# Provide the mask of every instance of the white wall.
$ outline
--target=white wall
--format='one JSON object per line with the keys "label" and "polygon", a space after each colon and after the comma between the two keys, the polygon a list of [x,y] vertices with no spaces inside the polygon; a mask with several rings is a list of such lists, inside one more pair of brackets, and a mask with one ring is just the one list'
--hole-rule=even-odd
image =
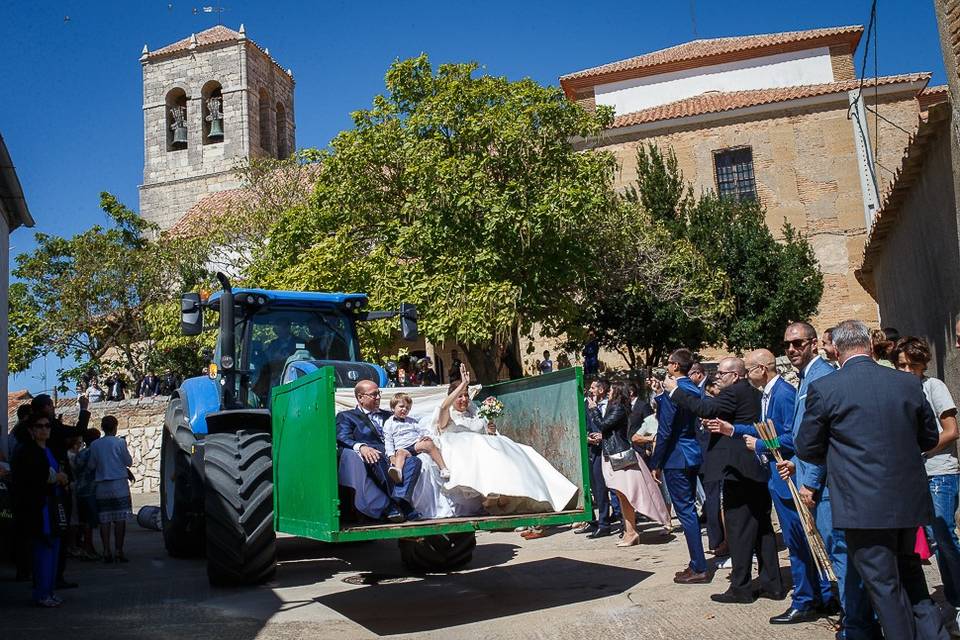
{"label": "white wall", "polygon": [[779,54],[698,68],[655,75],[595,86],[595,104],[613,106],[617,115],[634,112],[698,95],[710,91],[724,92],[828,83],[835,81],[828,48],[813,49]]}
{"label": "white wall", "polygon": [[2,377],[0,377],[0,404],[3,410],[0,414],[0,436],[5,435],[8,427],[6,423],[8,383],[8,312],[9,252],[10,248],[9,241],[9,230],[6,217],[0,209],[0,367],[2,367]]}

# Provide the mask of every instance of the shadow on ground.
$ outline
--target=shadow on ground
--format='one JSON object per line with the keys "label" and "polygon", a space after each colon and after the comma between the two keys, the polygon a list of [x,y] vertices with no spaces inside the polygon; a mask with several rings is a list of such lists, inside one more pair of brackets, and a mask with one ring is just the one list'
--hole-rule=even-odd
{"label": "shadow on ground", "polygon": [[390,579],[360,588],[319,597],[315,600],[378,635],[422,632],[525,613],[622,594],[652,574],[644,571],[555,557],[522,564],[496,567],[456,574],[429,576],[407,580]]}

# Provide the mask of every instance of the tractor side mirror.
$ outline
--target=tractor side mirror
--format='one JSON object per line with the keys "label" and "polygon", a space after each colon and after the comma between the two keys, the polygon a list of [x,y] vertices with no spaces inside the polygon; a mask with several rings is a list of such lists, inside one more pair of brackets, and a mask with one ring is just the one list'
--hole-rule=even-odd
{"label": "tractor side mirror", "polygon": [[185,293],[181,299],[181,330],[183,335],[188,336],[196,336],[202,333],[203,326],[202,307],[199,293]]}
{"label": "tractor side mirror", "polygon": [[401,303],[400,310],[401,326],[402,336],[405,341],[415,341],[418,337],[418,327],[417,322],[418,318],[416,306],[410,303]]}

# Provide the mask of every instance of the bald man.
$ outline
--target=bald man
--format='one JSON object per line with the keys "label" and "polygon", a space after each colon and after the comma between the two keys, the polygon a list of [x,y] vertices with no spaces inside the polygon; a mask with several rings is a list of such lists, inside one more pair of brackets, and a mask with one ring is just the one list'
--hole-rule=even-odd
{"label": "bald man", "polygon": [[[828,588],[823,592],[818,570],[811,554],[800,518],[789,487],[778,472],[773,454],[768,451],[753,424],[724,424],[724,431],[733,433],[743,438],[748,448],[767,464],[770,474],[767,484],[789,554],[794,590],[790,607],[782,614],[770,618],[770,624],[790,624],[813,621],[826,611],[833,596]],[[761,421],[771,421],[781,441],[780,454],[787,460],[794,455],[793,434],[793,419],[797,397],[797,390],[778,374],[774,354],[765,348],[749,352],[744,358],[748,382],[761,392]]]}
{"label": "bald man", "polygon": [[337,442],[341,455],[357,455],[364,463],[368,477],[391,499],[382,516],[387,521],[396,523],[420,518],[420,514],[415,511],[411,503],[413,491],[419,477],[422,463],[417,456],[410,456],[404,462],[400,482],[394,482],[389,475],[389,461],[385,453],[383,425],[391,413],[380,409],[381,393],[377,383],[366,380],[357,383],[355,390],[357,408],[337,414],[336,420]]}
{"label": "bald man", "polygon": [[[742,438],[722,424],[753,424],[761,417],[761,393],[747,381],[744,361],[736,357],[728,357],[720,360],[715,376],[722,390],[715,398],[701,397],[677,387],[676,382],[668,378],[663,384],[675,404],[709,420],[707,424],[711,434],[704,470],[705,481],[721,479],[723,483],[723,506],[732,565],[731,584],[727,592],[710,595],[713,601],[723,603],[751,603],[759,597],[781,600],[787,596],[780,574],[775,535],[770,517],[772,505],[767,487],[768,471],[748,448]],[[755,554],[759,560],[760,592],[752,588],[752,558]]]}

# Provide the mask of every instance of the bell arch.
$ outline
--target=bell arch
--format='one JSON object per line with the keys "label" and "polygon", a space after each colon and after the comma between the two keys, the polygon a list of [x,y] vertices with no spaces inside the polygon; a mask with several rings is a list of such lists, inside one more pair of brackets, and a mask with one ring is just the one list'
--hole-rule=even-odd
{"label": "bell arch", "polygon": [[260,147],[264,154],[268,156],[274,155],[274,148],[271,135],[271,117],[270,98],[265,88],[259,89],[259,137]]}
{"label": "bell arch", "polygon": [[223,142],[225,134],[222,86],[219,82],[212,80],[205,83],[201,91],[202,135],[202,145],[215,144]]}
{"label": "bell arch", "polygon": [[168,152],[185,149],[188,147],[188,131],[187,108],[188,102],[185,90],[180,87],[175,87],[166,93],[165,102],[165,119],[166,139],[167,143],[166,148]]}
{"label": "bell arch", "polygon": [[287,132],[287,121],[286,110],[282,103],[278,102],[276,106],[276,127],[277,149],[277,158],[282,160],[287,158],[290,154]]}

